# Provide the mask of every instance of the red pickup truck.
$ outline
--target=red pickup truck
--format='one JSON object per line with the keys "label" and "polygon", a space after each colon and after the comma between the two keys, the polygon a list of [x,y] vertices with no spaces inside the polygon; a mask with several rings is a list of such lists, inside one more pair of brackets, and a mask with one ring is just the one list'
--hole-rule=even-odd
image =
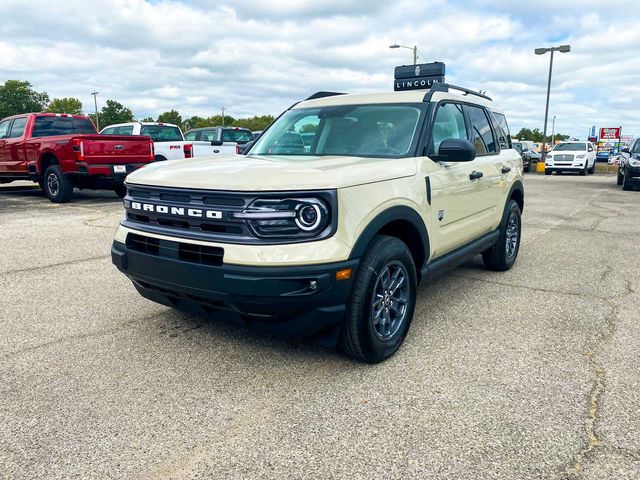
{"label": "red pickup truck", "polygon": [[124,179],[128,173],[154,160],[154,146],[149,136],[99,135],[89,117],[76,115],[41,113],[30,113],[5,118],[0,123],[0,183],[7,183],[16,180],[31,180],[38,183],[52,202],[66,202],[73,196],[73,187],[93,189],[112,189],[120,198],[125,195]]}

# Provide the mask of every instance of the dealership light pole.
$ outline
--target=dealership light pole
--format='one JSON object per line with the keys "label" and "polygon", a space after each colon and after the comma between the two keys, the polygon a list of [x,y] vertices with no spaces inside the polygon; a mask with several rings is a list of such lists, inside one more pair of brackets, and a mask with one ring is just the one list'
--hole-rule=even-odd
{"label": "dealership light pole", "polygon": [[558,51],[561,53],[565,53],[570,52],[571,48],[570,45],[560,45],[562,46],[543,48],[536,48],[534,51],[536,55],[543,55],[549,51],[551,53],[549,71],[546,102],[545,115],[543,133],[542,150],[541,152],[543,160],[546,155],[546,137],[550,92],[552,73],[554,51]]}
{"label": "dealership light pole", "polygon": [[397,44],[393,44],[388,47],[391,49],[404,48],[409,49],[413,51],[413,64],[416,65],[417,63],[417,46],[415,45],[412,47]]}
{"label": "dealership light pole", "polygon": [[91,92],[91,95],[95,96],[94,97],[94,101],[96,120],[96,128],[99,132],[100,131],[99,122],[99,117],[97,105],[97,95],[100,93],[97,91]]}
{"label": "dealership light pole", "polygon": [[554,140],[555,134],[555,123],[556,115],[554,115],[552,121],[552,142],[551,140],[552,147],[552,149],[554,144],[555,144]]}

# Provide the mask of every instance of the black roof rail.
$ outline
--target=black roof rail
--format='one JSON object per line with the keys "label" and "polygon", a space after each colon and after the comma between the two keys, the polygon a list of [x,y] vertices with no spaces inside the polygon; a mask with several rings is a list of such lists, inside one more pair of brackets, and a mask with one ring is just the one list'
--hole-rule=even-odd
{"label": "black roof rail", "polygon": [[433,94],[437,92],[449,92],[449,88],[450,89],[461,91],[466,95],[473,95],[492,101],[492,98],[486,95],[466,88],[444,83],[437,82],[432,84],[429,92],[425,96],[423,101],[427,102],[431,100]]}
{"label": "black roof rail", "polygon": [[337,92],[318,91],[307,98],[306,97],[305,101],[310,100],[328,97],[340,95],[345,95],[345,93]]}

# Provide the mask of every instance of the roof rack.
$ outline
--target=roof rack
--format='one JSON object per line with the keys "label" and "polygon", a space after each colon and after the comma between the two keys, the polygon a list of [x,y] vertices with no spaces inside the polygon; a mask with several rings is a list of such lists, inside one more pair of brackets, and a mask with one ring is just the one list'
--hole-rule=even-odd
{"label": "roof rack", "polygon": [[310,100],[328,97],[340,95],[345,95],[345,93],[337,92],[318,91],[320,92],[317,92],[305,99],[305,101]]}
{"label": "roof rack", "polygon": [[461,87],[445,83],[435,82],[431,87],[429,92],[424,96],[424,101],[427,102],[431,100],[433,94],[437,92],[449,92],[449,89],[452,89],[464,92],[465,95],[473,95],[492,101],[492,98],[488,96],[478,92]]}

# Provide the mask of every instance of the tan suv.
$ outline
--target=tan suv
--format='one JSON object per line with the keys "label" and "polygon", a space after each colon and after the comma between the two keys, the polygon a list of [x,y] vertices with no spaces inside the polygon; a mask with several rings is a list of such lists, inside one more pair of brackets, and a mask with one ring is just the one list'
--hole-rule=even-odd
{"label": "tan suv", "polygon": [[208,314],[219,310],[271,331],[295,337],[311,337],[341,346],[348,355],[365,362],[379,362],[396,352],[407,335],[414,311],[418,283],[479,253],[491,270],[509,270],[518,254],[524,196],[521,157],[512,147],[505,116],[487,96],[439,82],[428,89],[357,96],[320,92],[286,110],[259,138],[245,157],[198,158],[151,165],[127,177],[126,216],[118,227],[112,249],[112,260],[144,297],[171,307]]}

